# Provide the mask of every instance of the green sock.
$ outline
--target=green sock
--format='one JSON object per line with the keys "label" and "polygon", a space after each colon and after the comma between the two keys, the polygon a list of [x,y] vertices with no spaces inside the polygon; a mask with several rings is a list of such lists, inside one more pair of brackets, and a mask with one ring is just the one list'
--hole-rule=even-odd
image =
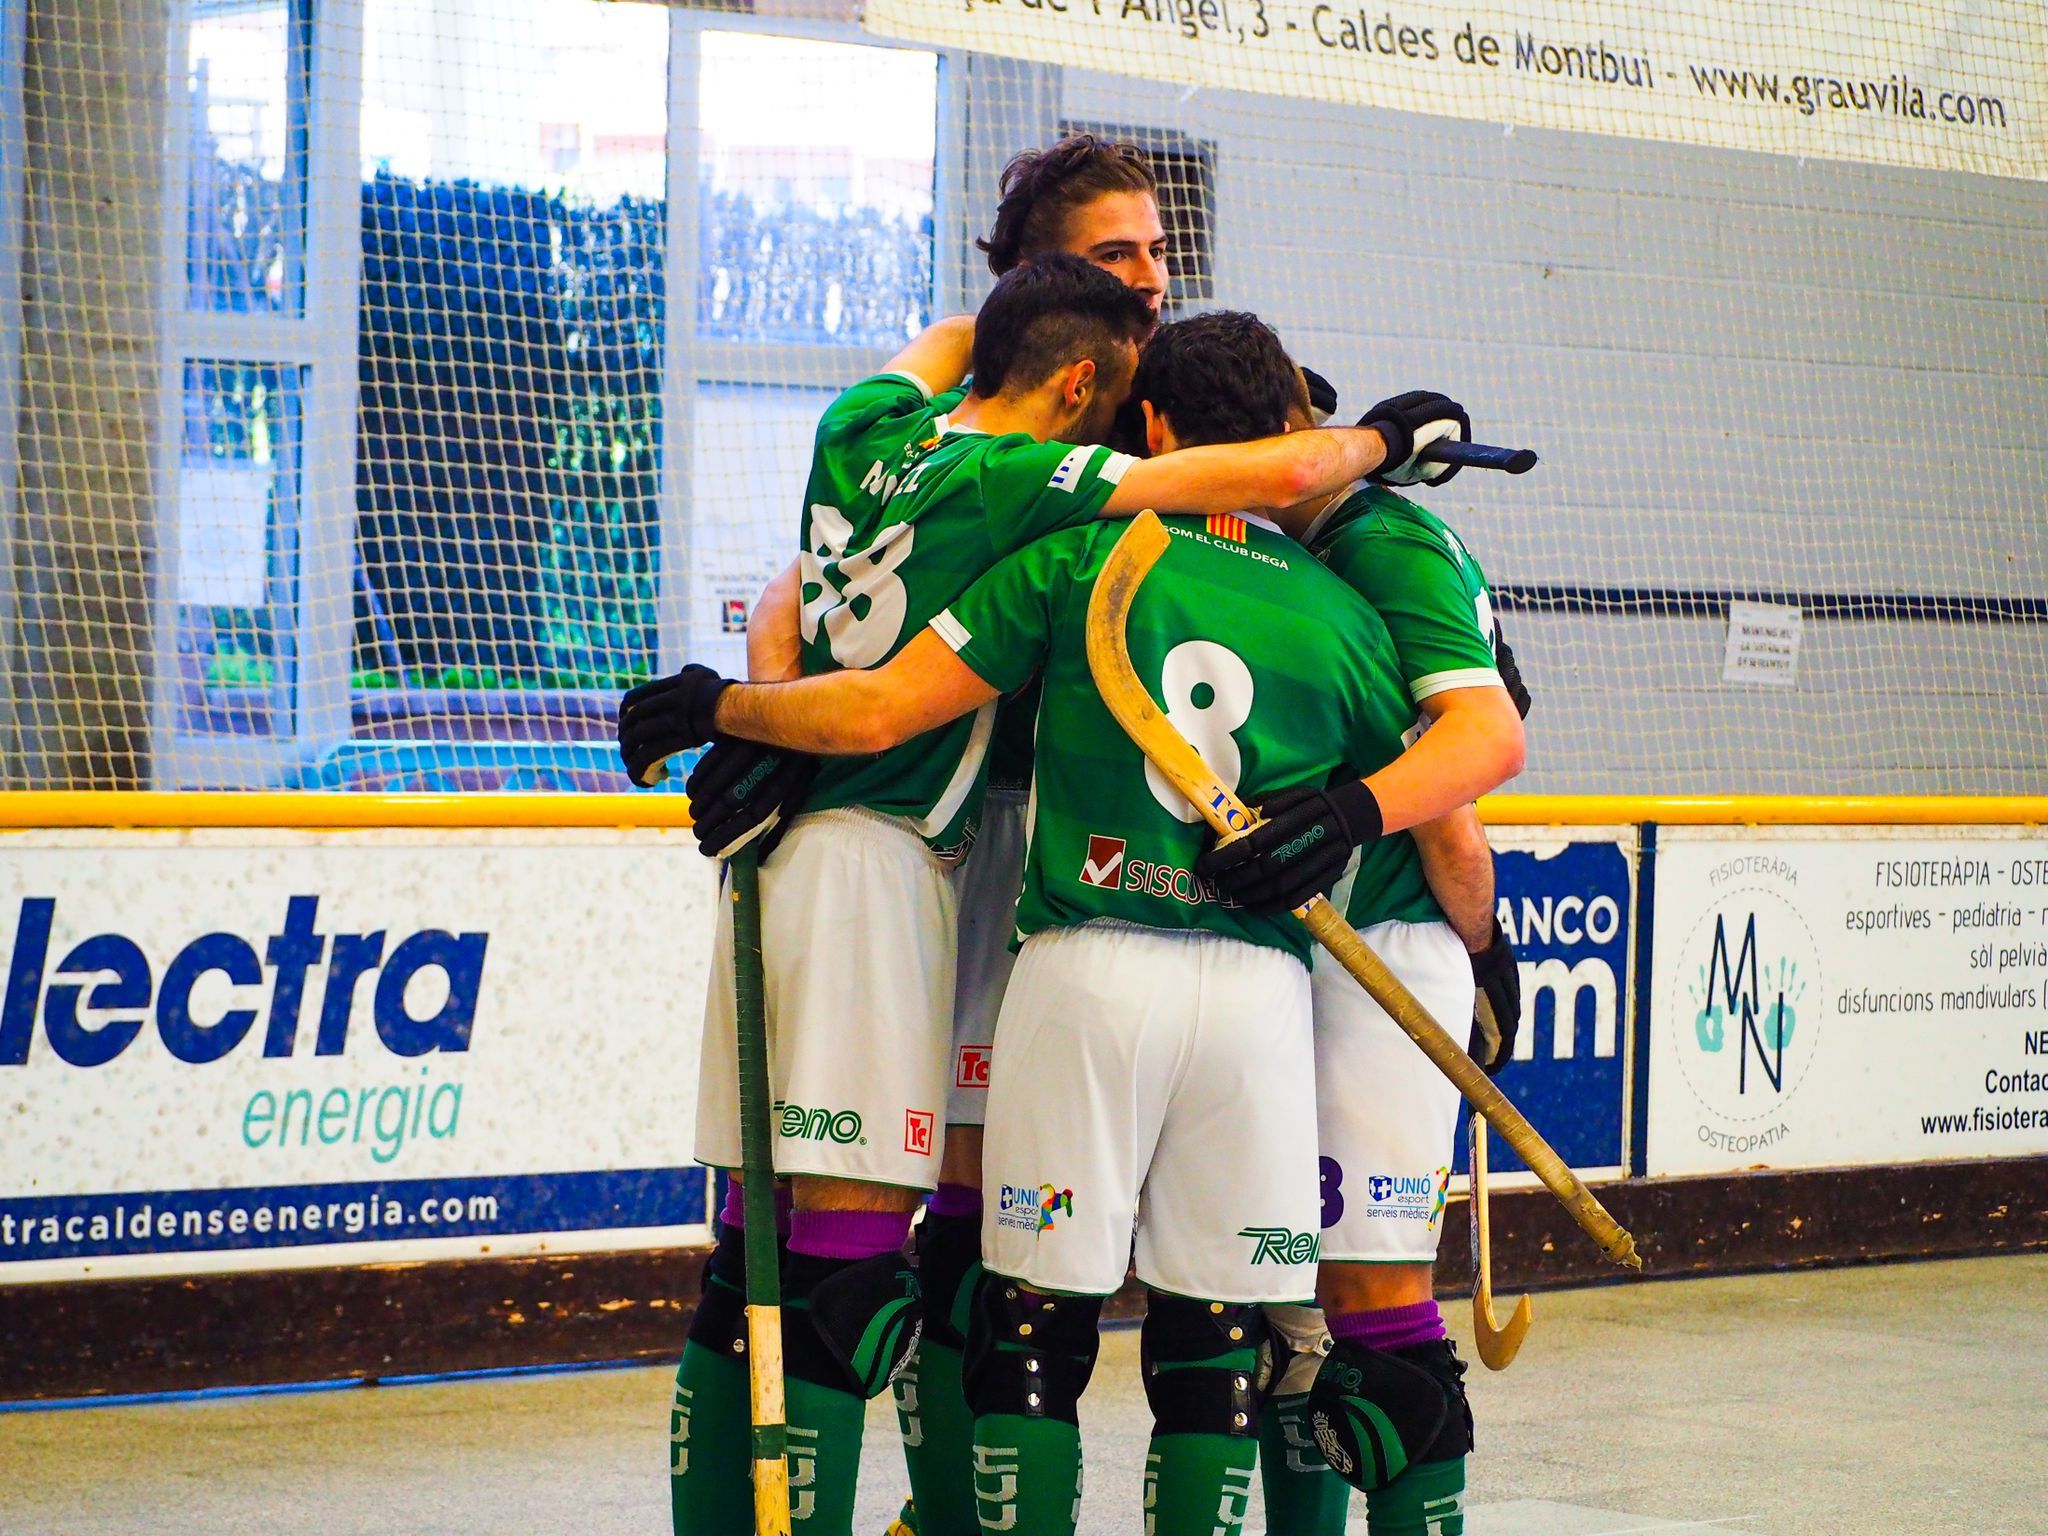
{"label": "green sock", "polygon": [[1145,1529],[1152,1536],[1230,1536],[1243,1528],[1258,1454],[1258,1441],[1251,1436],[1181,1433],[1152,1436],[1146,1461],[1144,1487]]}
{"label": "green sock", "polygon": [[729,1536],[754,1529],[748,1369],[744,1357],[727,1358],[693,1341],[685,1344],[677,1374],[671,1421],[671,1465],[672,1525],[675,1536]]}
{"label": "green sock", "polygon": [[785,1380],[788,1458],[793,1536],[851,1536],[865,1417],[865,1401],[855,1393],[788,1376]]}
{"label": "green sock", "polygon": [[1073,1536],[1078,1524],[1082,1469],[1078,1426],[1059,1420],[1000,1414],[981,1416],[974,1421],[973,1466],[976,1513],[983,1533],[1016,1532],[1023,1536]]}
{"label": "green sock", "polygon": [[1351,1488],[1327,1465],[1307,1425],[1308,1394],[1300,1393],[1271,1400],[1260,1417],[1260,1460],[1268,1536],[1340,1536],[1345,1529]]}
{"label": "green sock", "polygon": [[961,1386],[962,1352],[926,1338],[896,1384],[897,1407],[920,1536],[978,1536],[973,1469],[974,1422]]}
{"label": "green sock", "polygon": [[1387,1486],[1367,1496],[1369,1536],[1464,1536],[1465,1457],[1450,1460],[1413,1463]]}

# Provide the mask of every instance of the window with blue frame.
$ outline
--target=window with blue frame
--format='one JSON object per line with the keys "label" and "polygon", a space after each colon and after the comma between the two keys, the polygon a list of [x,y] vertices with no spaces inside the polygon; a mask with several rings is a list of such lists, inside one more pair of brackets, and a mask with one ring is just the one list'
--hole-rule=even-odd
{"label": "window with blue frame", "polygon": [[303,312],[307,76],[313,19],[307,0],[198,0],[187,35],[186,302],[190,309],[215,312],[295,315]]}
{"label": "window with blue frame", "polygon": [[747,32],[707,30],[702,34],[699,73],[699,253],[697,323],[700,336],[759,344],[804,343],[896,348],[931,319],[938,59],[933,53]]}
{"label": "window with blue frame", "polygon": [[302,421],[301,369],[241,361],[189,360],[184,366],[177,499],[177,611],[179,616],[175,695],[179,730],[198,735],[289,736],[293,732],[296,672]]}
{"label": "window with blue frame", "polygon": [[568,0],[456,12],[413,0],[385,0],[370,16],[362,104],[362,266],[352,676],[369,713],[444,716],[457,692],[481,734],[515,734],[552,709],[538,695],[613,690],[648,671],[654,656],[665,256],[666,20],[663,12]]}

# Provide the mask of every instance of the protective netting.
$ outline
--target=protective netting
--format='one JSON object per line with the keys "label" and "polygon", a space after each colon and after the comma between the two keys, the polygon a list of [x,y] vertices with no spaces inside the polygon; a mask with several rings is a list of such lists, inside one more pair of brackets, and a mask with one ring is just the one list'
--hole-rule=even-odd
{"label": "protective netting", "polygon": [[[688,657],[738,669],[752,598],[791,554],[811,430],[822,405],[935,315],[970,306],[990,279],[976,251],[1008,155],[1080,126],[1140,143],[1159,172],[1179,307],[1256,309],[1355,406],[1421,382],[1464,398],[1481,436],[1544,454],[1526,480],[1468,472],[1429,498],[1485,564],[1537,701],[1525,788],[1555,791],[2034,791],[2048,783],[2048,324],[2048,4],[1884,3],[1347,7],[1306,0],[876,0],[863,31],[836,5],[697,10],[579,0],[193,0],[162,11],[104,0],[0,0],[0,443],[0,785],[7,787],[623,787],[608,746],[616,691]],[[1761,602],[1760,668],[1729,667],[1730,604]]]}

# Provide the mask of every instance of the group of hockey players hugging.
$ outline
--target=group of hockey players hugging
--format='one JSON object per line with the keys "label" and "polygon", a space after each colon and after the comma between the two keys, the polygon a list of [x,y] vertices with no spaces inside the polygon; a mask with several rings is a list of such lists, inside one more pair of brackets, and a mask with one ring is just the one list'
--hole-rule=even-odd
{"label": "group of hockey players hugging", "polygon": [[[1459,1536],[1473,1419],[1431,1286],[1459,1096],[1346,971],[1315,959],[1294,907],[1324,893],[1441,1021],[1474,1020],[1471,1054],[1491,1072],[1511,1055],[1520,994],[1515,955],[1494,920],[1492,858],[1472,802],[1521,771],[1526,698],[1474,555],[1438,517],[1394,490],[1448,480],[1430,445],[1470,434],[1465,410],[1441,393],[1408,391],[1334,427],[1335,393],[1252,314],[1223,311],[1160,323],[1170,279],[1153,175],[1136,149],[1080,134],[1011,162],[985,251],[997,281],[977,314],[939,321],[829,406],[818,426],[795,557],[751,613],[745,683],[693,665],[623,696],[618,743],[636,782],[655,783],[672,756],[703,747],[687,785],[706,854],[758,853],[794,1530],[849,1536],[867,1402],[893,1387],[912,1490],[893,1532],[1062,1536],[1079,1523],[1082,1452],[1077,1406],[1096,1362],[1101,1308],[1133,1269],[1147,1293],[1139,1356],[1153,1423],[1143,1489],[1145,1529],[1156,1536],[1235,1534],[1260,1476],[1270,1533],[1340,1533],[1358,1488],[1375,1536]],[[738,1536],[753,1529],[731,904],[722,901],[704,1022],[696,1127],[698,1160],[732,1175],[677,1379],[671,1434],[672,1511],[677,1536]],[[1128,615],[1130,660],[1171,723],[1263,819],[1222,844],[1110,717],[1088,669],[1084,623],[1094,582],[1131,517],[1151,509],[1171,535]]]}

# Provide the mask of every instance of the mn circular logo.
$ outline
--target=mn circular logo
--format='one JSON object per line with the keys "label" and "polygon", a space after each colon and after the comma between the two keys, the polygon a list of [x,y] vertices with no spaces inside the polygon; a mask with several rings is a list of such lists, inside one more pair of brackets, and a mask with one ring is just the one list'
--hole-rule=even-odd
{"label": "mn circular logo", "polygon": [[1694,1095],[1714,1116],[1733,1123],[1754,1122],[1779,1113],[1801,1083],[1815,1055],[1826,997],[1816,944],[1798,910],[1773,891],[1752,888],[1727,892],[1699,922],[1686,942],[1671,1026],[1678,1065]]}

